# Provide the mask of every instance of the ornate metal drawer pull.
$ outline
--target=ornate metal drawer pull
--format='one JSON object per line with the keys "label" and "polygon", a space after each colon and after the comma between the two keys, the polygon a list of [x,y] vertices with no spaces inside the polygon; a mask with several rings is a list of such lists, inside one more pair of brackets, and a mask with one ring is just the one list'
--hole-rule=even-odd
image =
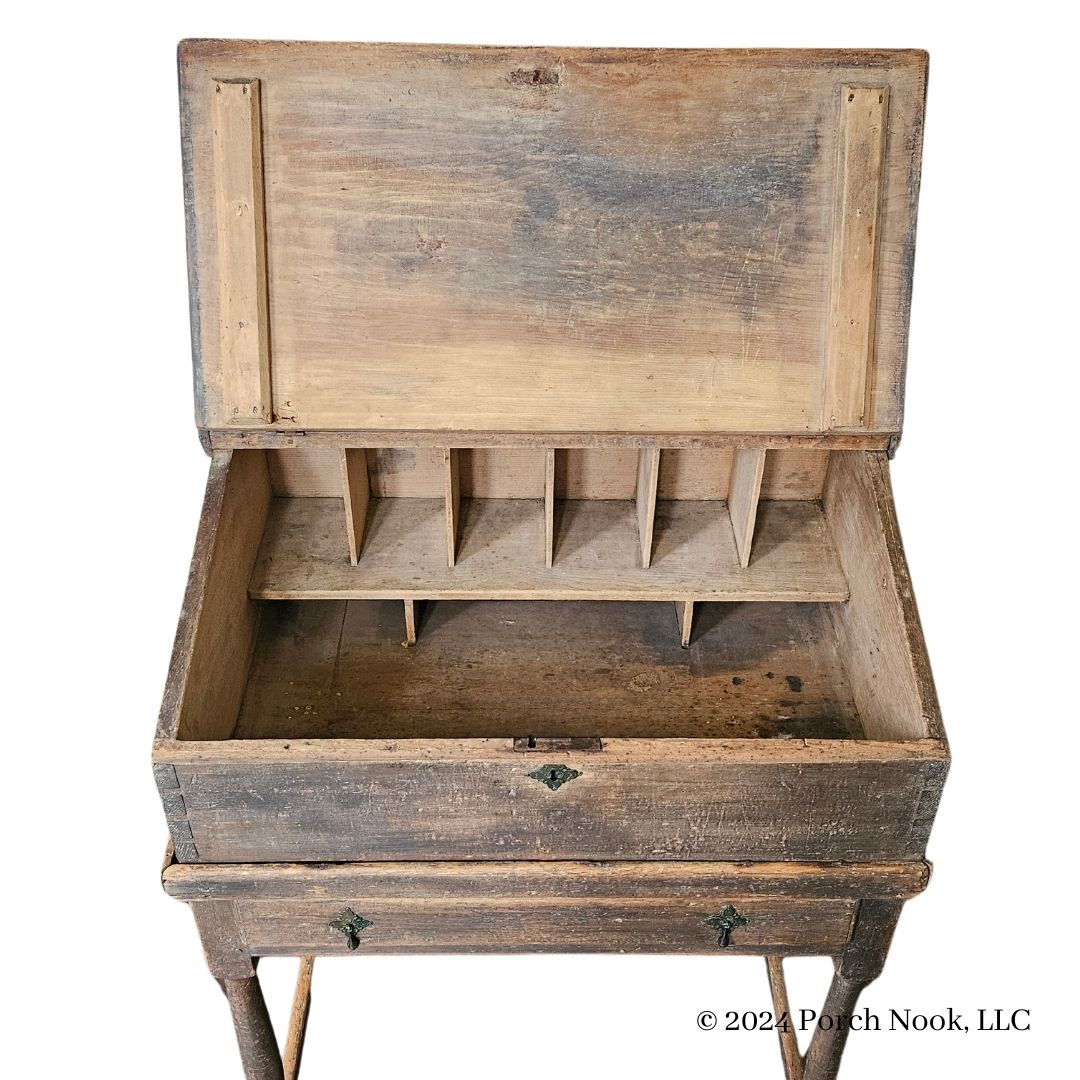
{"label": "ornate metal drawer pull", "polygon": [[545,764],[527,774],[530,778],[536,779],[553,791],[556,790],[564,784],[583,775],[580,771],[567,767],[561,764]]}
{"label": "ornate metal drawer pull", "polygon": [[748,917],[739,914],[733,906],[729,904],[721,912],[706,919],[705,924],[718,932],[717,943],[719,947],[727,947],[730,943],[730,935],[733,930],[749,923]]}
{"label": "ornate metal drawer pull", "polygon": [[362,931],[373,925],[372,921],[357,915],[351,908],[347,908],[332,920],[328,925],[346,935],[348,949],[352,951],[356,950],[360,944],[359,935]]}

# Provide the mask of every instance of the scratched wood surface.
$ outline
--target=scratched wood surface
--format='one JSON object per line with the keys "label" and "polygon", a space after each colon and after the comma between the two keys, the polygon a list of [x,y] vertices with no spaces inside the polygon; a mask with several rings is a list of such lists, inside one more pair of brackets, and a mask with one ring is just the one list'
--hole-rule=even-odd
{"label": "scratched wood surface", "polygon": [[[831,455],[823,509],[814,502],[764,502],[750,569],[769,565],[771,516],[812,515],[824,546],[828,526],[852,581],[850,599],[818,605],[702,605],[690,649],[684,652],[672,604],[566,605],[572,616],[552,617],[557,605],[433,603],[424,611],[414,650],[402,649],[401,593],[386,606],[394,632],[362,618],[382,605],[249,599],[250,574],[272,482],[262,451],[216,455],[154,756],[179,854],[184,861],[490,858],[921,859],[949,762],[894,519],[883,454]],[[514,751],[509,718],[542,720],[568,734],[608,736],[600,753],[544,750],[545,759]],[[584,774],[554,793],[526,775],[549,757]],[[543,508],[520,499],[478,501],[535,511],[535,564],[543,572]],[[652,572],[665,566],[670,527],[659,520]],[[459,572],[470,566],[476,534],[464,521]],[[337,500],[339,562],[350,573],[341,500]],[[627,553],[636,553],[634,504],[617,501],[630,525]],[[603,718],[607,731],[570,731],[582,718]],[[510,704],[492,685],[527,687]],[[237,643],[220,643],[230,624],[244,630]],[[243,644],[259,626],[254,664]],[[603,507],[606,501],[577,500],[562,507]],[[707,510],[711,503],[686,499],[674,505]],[[309,553],[327,527],[307,531]],[[203,617],[212,609],[229,616],[225,623]],[[793,534],[788,521],[777,535],[781,544]],[[323,499],[278,500],[318,506]],[[874,642],[873,663],[859,653]]]}
{"label": "scratched wood surface", "polygon": [[[826,606],[811,604],[699,604],[694,643],[683,650],[671,603],[489,602],[438,602],[427,605],[417,649],[402,648],[402,606],[393,600],[325,603],[279,602],[267,604],[234,739],[413,738],[471,738],[524,736],[836,738],[862,735]],[[513,684],[515,703],[509,710],[502,689]]]}
{"label": "scratched wood surface", "polygon": [[[182,114],[191,253],[198,423],[211,429],[241,423],[223,398],[219,259],[232,256],[217,224],[212,106],[215,80],[258,79],[264,171],[274,429],[424,428],[532,431],[813,432],[832,425],[823,406],[830,302],[872,298],[867,351],[833,352],[865,367],[866,409],[849,417],[860,431],[899,429],[927,57],[919,51],[816,52],[533,49],[195,41],[180,47]],[[836,196],[849,137],[841,140],[842,89],[881,87],[888,110],[849,155],[880,152],[878,230],[871,258],[853,263],[874,287],[855,290],[835,268],[835,219],[850,203]]]}
{"label": "scratched wood surface", "polygon": [[326,864],[231,864],[185,865],[169,857],[162,868],[162,883],[169,895],[181,900],[304,899],[336,894],[384,894],[404,899],[617,898],[646,897],[670,899],[698,896],[720,899],[730,895],[844,899],[911,897],[925,890],[930,878],[930,865],[921,862],[845,864],[658,862],[561,863],[554,874],[550,865],[537,861],[493,863],[430,862]]}
{"label": "scratched wood surface", "polygon": [[733,894],[720,905],[714,897],[694,897],[676,901],[646,898],[608,900],[546,899],[399,900],[388,897],[346,893],[322,900],[237,901],[237,923],[246,946],[254,955],[349,955],[344,936],[329,924],[347,905],[373,923],[361,935],[357,956],[367,953],[638,952],[717,955],[717,933],[705,921],[730,902],[748,921],[731,933],[725,952],[733,955],[777,952],[790,955],[837,953],[849,940],[857,903],[852,900],[811,900],[787,897],[749,897]]}
{"label": "scratched wood surface", "polygon": [[[543,448],[479,447],[460,451],[459,464],[462,498],[542,499],[545,490],[547,450]],[[555,450],[554,494],[561,499],[633,499],[639,451],[620,448],[569,448]],[[657,495],[660,500],[704,500],[727,498],[733,457],[731,449],[711,448],[666,448],[661,451]],[[442,451],[437,448],[370,448],[367,453],[371,494],[380,497],[442,498],[444,491]],[[275,495],[301,497],[341,497],[339,448],[312,446],[266,451]],[[830,451],[817,449],[783,449],[766,453],[761,499],[820,500]]]}
{"label": "scratched wood surface", "polygon": [[762,503],[752,564],[742,569],[724,504],[699,501],[658,503],[651,567],[642,568],[638,524],[633,502],[577,499],[559,504],[553,537],[553,566],[545,566],[544,510],[539,500],[464,500],[455,514],[455,567],[447,567],[446,503],[438,499],[372,499],[363,554],[357,566],[350,564],[342,499],[274,499],[250,587],[251,597],[268,600],[357,598],[570,600],[677,599],[814,601],[846,599],[848,589],[818,505],[808,502]]}
{"label": "scratched wood surface", "polygon": [[[776,746],[772,761],[745,762],[721,753],[711,758],[694,747],[645,759],[631,767],[609,752],[524,754],[508,747],[489,758],[418,758],[407,739],[382,759],[349,760],[347,739],[324,761],[305,761],[286,750],[276,762],[258,760],[260,747],[236,739],[216,755],[194,763],[177,762],[176,774],[200,862],[322,862],[425,859],[657,859],[843,861],[898,861],[924,858],[931,820],[920,811],[925,802],[936,804],[943,776],[931,756],[891,756],[877,747],[878,759],[848,760],[832,749],[836,741],[822,741],[816,754],[812,740],[748,740]],[[528,774],[554,762],[581,774],[555,791]]]}

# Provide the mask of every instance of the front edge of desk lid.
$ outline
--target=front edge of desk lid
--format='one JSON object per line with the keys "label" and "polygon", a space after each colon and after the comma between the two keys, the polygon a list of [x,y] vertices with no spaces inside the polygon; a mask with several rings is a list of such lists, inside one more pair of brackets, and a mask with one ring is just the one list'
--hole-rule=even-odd
{"label": "front edge of desk lid", "polygon": [[842,432],[881,438],[900,431],[927,67],[924,51],[628,50],[220,41],[182,42],[179,53],[198,425],[211,431],[425,431],[811,434]]}

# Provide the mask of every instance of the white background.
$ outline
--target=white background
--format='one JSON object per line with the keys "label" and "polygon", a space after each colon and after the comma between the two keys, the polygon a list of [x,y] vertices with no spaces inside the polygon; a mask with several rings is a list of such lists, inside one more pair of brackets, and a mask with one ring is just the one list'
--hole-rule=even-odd
{"label": "white background", "polygon": [[[841,4],[596,4],[556,2],[465,4],[188,3],[23,5],[5,18],[2,233],[4,417],[4,654],[2,823],[5,1057],[7,1076],[234,1077],[240,1074],[225,1002],[205,970],[190,914],[160,891],[156,876],[166,834],[149,767],[149,746],[184,585],[207,465],[193,430],[174,49],[181,36],[301,37],[460,43],[712,46],[919,46],[931,50],[931,71],[904,440],[893,468],[901,521],[955,761],[929,851],[937,867],[929,892],[906,907],[884,975],[863,997],[873,1010],[1031,1009],[1029,1034],[858,1034],[850,1040],[844,1077],[1063,1076],[1075,1033],[1073,975],[1077,682],[1071,428],[1076,412],[1076,108],[1068,34],[1053,5]],[[697,1031],[698,1011],[768,1007],[760,959],[621,957],[358,958],[318,963],[305,1076],[328,1077],[780,1077],[775,1036]],[[821,1006],[829,962],[791,964],[794,1002]],[[276,1016],[286,1011],[294,963],[277,960],[262,969]]]}

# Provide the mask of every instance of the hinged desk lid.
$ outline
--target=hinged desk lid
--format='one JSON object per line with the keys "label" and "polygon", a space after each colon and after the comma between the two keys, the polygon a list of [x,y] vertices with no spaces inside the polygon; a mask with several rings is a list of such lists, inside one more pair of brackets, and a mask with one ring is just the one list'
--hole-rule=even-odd
{"label": "hinged desk lid", "polygon": [[927,58],[924,52],[647,51],[196,41],[180,46],[198,424],[208,429],[412,429],[574,432],[890,433],[900,429]]}

